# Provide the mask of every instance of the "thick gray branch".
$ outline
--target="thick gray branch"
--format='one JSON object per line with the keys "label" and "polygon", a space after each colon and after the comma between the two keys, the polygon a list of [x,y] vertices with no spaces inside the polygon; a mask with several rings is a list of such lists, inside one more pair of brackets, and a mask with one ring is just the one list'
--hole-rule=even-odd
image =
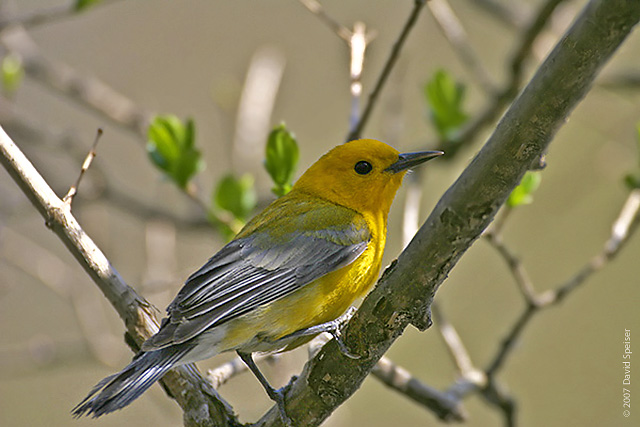
{"label": "thick gray branch", "polygon": [[[393,268],[389,269],[349,323],[344,334],[351,350],[362,356],[357,360],[349,359],[339,352],[334,342],[329,342],[305,367],[302,373],[293,383],[286,397],[288,413],[298,425],[317,426],[358,389],[375,364],[410,323],[424,330],[430,325],[429,307],[436,290],[460,258],[492,220],[500,207],[526,171],[545,151],[555,133],[588,90],[598,72],[628,35],[640,18],[640,3],[636,0],[601,0],[590,2],[536,73],[523,92],[509,109],[484,147],[440,201]],[[260,425],[281,425],[277,410],[272,409],[260,421]]]}

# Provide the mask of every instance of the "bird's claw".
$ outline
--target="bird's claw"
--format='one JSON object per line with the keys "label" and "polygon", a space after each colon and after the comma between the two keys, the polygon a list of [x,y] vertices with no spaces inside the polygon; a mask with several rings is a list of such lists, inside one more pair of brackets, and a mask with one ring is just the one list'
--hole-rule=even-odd
{"label": "bird's claw", "polygon": [[269,396],[276,404],[278,408],[280,417],[283,423],[287,427],[293,427],[294,425],[292,419],[288,415],[286,411],[285,404],[285,388],[278,389],[272,389],[268,392]]}
{"label": "bird's claw", "polygon": [[360,356],[351,352],[347,346],[342,338],[341,331],[343,327],[353,316],[357,310],[355,307],[351,306],[343,315],[338,318],[334,320],[333,327],[326,332],[331,334],[335,340],[338,346],[341,353],[347,357],[355,360],[360,358]]}

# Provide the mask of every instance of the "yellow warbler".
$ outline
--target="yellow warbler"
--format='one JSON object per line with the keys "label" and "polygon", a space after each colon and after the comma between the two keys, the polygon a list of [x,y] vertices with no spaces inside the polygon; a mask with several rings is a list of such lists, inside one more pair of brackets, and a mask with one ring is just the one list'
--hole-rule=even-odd
{"label": "yellow warbler", "polygon": [[288,194],[276,200],[247,224],[238,235],[189,278],[167,309],[168,317],[163,320],[159,332],[146,341],[131,363],[120,372],[102,381],[74,410],[76,417],[85,414],[97,417],[124,407],[139,396],[172,367],[205,359],[226,351],[235,350],[257,376],[271,398],[277,403],[284,422],[290,424],[285,410],[283,393],[270,387],[253,362],[251,353],[290,350],[323,331],[331,332],[344,352],[349,354],[339,337],[339,318],[355,300],[369,290],[379,274],[386,238],[386,223],[390,206],[407,170],[443,153],[437,150],[402,154],[386,144],[375,140],[362,139],[337,146],[322,157],[303,174]]}

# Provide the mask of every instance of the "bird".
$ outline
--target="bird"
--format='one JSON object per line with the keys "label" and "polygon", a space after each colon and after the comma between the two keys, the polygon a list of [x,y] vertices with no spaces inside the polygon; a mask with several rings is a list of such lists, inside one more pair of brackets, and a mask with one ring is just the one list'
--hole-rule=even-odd
{"label": "bird", "polygon": [[339,335],[340,327],[353,312],[350,308],[356,299],[364,295],[378,278],[386,240],[387,219],[391,204],[407,170],[445,153],[441,151],[400,152],[388,144],[372,139],[358,139],[334,147],[306,170],[287,194],[275,200],[246,224],[237,235],[188,278],[170,305],[157,333],[144,342],[130,364],[121,371],[100,381],[72,411],[75,418],[83,415],[98,417],[127,406],[173,367],[210,358],[222,352],[235,351],[255,375],[271,399],[275,401],[285,425],[293,425],[286,411],[284,391],[272,388],[253,361],[252,353],[270,353],[290,350],[305,343],[321,332],[329,332],[334,336],[342,352],[353,358]]}

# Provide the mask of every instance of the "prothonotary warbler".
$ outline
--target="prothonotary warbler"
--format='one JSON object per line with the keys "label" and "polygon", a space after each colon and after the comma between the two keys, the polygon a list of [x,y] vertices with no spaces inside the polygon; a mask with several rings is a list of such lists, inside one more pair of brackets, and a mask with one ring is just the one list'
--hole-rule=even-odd
{"label": "prothonotary warbler", "polygon": [[335,147],[316,162],[301,176],[289,193],[273,202],[245,226],[236,237],[191,275],[167,309],[168,317],[163,320],[159,332],[147,340],[131,363],[120,372],[102,381],[72,412],[76,417],[84,414],[97,417],[128,405],[173,367],[202,360],[226,351],[235,350],[259,379],[269,395],[278,404],[284,423],[291,424],[285,410],[283,392],[272,388],[254,364],[251,353],[288,350],[297,347],[323,331],[332,333],[343,351],[347,349],[339,339],[339,318],[356,299],[366,293],[378,277],[386,239],[386,224],[390,206],[407,170],[443,153],[437,150],[401,154],[389,145],[375,140],[361,139]]}

